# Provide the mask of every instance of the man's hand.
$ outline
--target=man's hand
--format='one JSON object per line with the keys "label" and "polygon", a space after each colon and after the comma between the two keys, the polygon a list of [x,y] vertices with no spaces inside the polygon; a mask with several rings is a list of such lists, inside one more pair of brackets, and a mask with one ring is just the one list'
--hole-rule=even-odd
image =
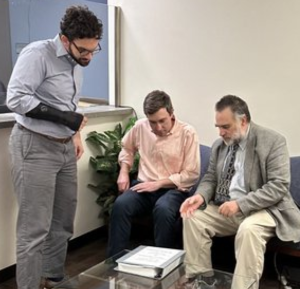
{"label": "man's hand", "polygon": [[236,214],[240,211],[240,209],[236,201],[230,201],[223,203],[219,208],[219,210],[218,210],[220,214],[226,217],[230,217]]}
{"label": "man's hand", "polygon": [[80,132],[77,132],[77,133],[73,135],[72,139],[74,144],[75,150],[75,152],[77,160],[79,160],[84,152],[84,151],[81,139]]}
{"label": "man's hand", "polygon": [[136,191],[138,193],[149,192],[153,192],[159,190],[162,186],[160,181],[152,181],[148,182],[145,182],[139,183],[131,188],[131,190]]}
{"label": "man's hand", "polygon": [[201,195],[197,194],[191,197],[187,198],[182,204],[180,208],[180,213],[182,218],[190,218],[199,207],[204,203],[204,199]]}
{"label": "man's hand", "polygon": [[118,177],[117,181],[119,192],[123,192],[129,189],[130,183],[129,173],[125,170],[122,170],[121,168],[121,170]]}
{"label": "man's hand", "polygon": [[83,119],[78,130],[81,131],[85,126],[88,120],[89,119],[85,116],[83,116]]}

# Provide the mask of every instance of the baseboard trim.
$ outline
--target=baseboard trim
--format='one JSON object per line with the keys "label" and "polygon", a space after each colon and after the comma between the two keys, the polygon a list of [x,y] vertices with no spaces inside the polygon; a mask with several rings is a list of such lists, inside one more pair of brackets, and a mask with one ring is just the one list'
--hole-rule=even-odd
{"label": "baseboard trim", "polygon": [[89,232],[74,239],[70,240],[68,247],[68,251],[70,251],[78,249],[83,246],[89,244],[87,243],[92,242],[101,238],[107,237],[108,235],[108,229],[107,225],[105,225],[101,227]]}
{"label": "baseboard trim", "polygon": [[15,277],[16,265],[12,265],[10,266],[5,268],[1,270],[0,271],[0,283],[7,281],[7,280]]}
{"label": "baseboard trim", "polygon": [[[68,247],[68,251],[76,250],[85,245],[100,238],[107,237],[108,233],[107,234],[108,230],[106,225],[96,229],[85,234],[75,238],[75,239],[70,240]],[[1,270],[0,271],[0,283],[7,281],[7,280],[15,277],[16,267],[16,265],[12,265],[10,266],[5,268]]]}

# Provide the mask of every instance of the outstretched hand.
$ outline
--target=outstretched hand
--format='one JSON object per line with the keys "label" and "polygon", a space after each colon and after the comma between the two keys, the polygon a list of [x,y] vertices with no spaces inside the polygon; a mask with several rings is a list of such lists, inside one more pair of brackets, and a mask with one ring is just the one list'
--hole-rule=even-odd
{"label": "outstretched hand", "polygon": [[187,198],[182,204],[180,208],[180,213],[182,218],[190,218],[199,207],[204,203],[204,199],[201,195],[197,194],[196,194],[191,197]]}

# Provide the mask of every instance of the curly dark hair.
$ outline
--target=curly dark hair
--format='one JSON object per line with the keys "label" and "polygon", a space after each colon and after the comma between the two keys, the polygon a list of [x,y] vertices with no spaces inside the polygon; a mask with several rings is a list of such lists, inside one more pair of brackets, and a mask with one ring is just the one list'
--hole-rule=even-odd
{"label": "curly dark hair", "polygon": [[70,6],[66,11],[60,23],[61,34],[66,36],[70,40],[68,41],[73,41],[74,39],[93,38],[101,40],[103,31],[103,25],[101,20],[97,18],[95,14],[89,10],[87,6]]}
{"label": "curly dark hair", "polygon": [[155,113],[161,109],[162,108],[166,108],[167,112],[170,114],[172,114],[174,110],[173,111],[173,106],[169,95],[163,91],[157,90],[150,92],[145,98],[143,106],[145,115],[151,115]]}

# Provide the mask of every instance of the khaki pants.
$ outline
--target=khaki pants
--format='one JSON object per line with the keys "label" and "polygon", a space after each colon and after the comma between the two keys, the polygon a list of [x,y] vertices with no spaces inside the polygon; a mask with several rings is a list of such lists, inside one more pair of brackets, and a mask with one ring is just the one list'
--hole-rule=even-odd
{"label": "khaki pants", "polygon": [[198,273],[204,273],[212,270],[211,253],[212,237],[217,236],[228,236],[236,234],[235,239],[235,252],[236,264],[232,286],[232,289],[241,289],[248,288],[250,279],[255,280],[255,284],[250,288],[258,288],[263,269],[264,261],[264,255],[267,241],[275,235],[275,230],[276,224],[274,220],[266,210],[259,211],[245,218],[241,212],[231,217],[225,217],[218,213],[218,206],[209,204],[205,210],[196,210],[194,216],[183,221],[184,227],[183,233],[184,237],[184,248],[186,251],[186,271],[187,277],[191,277]]}

